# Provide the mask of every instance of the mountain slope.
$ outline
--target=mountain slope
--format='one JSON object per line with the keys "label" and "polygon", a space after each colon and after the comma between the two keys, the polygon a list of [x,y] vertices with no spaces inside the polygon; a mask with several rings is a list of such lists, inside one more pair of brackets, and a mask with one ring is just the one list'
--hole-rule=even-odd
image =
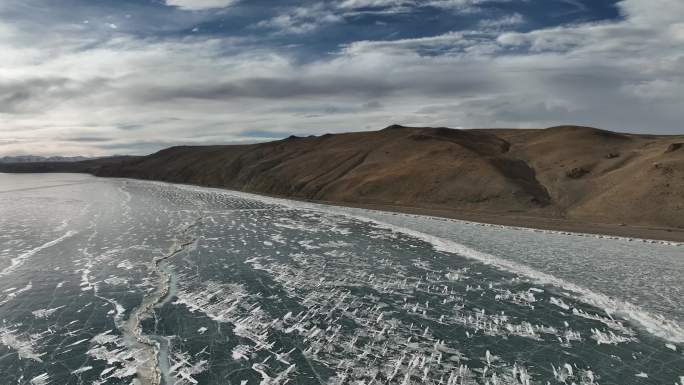
{"label": "mountain slope", "polygon": [[523,161],[507,156],[509,143],[487,132],[464,131],[436,128],[409,128],[394,126],[381,131],[343,134],[304,138],[291,138],[275,142],[244,146],[176,147],[165,150],[123,166],[102,169],[98,175],[117,176],[123,175],[141,178],[227,187],[247,191],[309,199],[344,202],[371,203],[432,207],[457,206],[469,209],[476,209],[484,204],[499,210],[542,210],[549,202],[548,194],[534,176],[534,171]]}
{"label": "mountain slope", "polygon": [[92,163],[81,171],[101,176],[127,177],[204,185],[287,197],[352,204],[421,208],[457,212],[468,212],[570,220],[585,222],[684,228],[684,144],[684,136],[658,136],[615,133],[588,127],[568,126],[526,130],[500,129],[456,130],[445,128],[413,128],[394,125],[379,131],[350,133],[301,138],[293,137],[274,142],[246,145],[172,147],[148,156],[104,163]]}
{"label": "mountain slope", "polygon": [[[605,223],[621,223],[675,227],[684,227],[684,149],[677,145],[684,142],[684,136],[663,136],[622,134],[585,127],[566,126],[527,132],[515,137],[510,137],[514,156],[526,159],[537,172],[539,180],[549,191],[553,204],[561,210],[563,217]],[[498,134],[504,139],[507,134]]]}

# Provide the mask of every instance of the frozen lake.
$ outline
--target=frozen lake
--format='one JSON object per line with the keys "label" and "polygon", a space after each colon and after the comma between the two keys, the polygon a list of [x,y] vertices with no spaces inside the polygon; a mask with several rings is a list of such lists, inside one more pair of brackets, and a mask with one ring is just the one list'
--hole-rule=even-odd
{"label": "frozen lake", "polygon": [[72,174],[0,175],[0,371],[3,384],[431,384],[655,384],[684,384],[684,246],[534,231],[356,209],[321,206],[212,189],[130,180],[104,179]]}

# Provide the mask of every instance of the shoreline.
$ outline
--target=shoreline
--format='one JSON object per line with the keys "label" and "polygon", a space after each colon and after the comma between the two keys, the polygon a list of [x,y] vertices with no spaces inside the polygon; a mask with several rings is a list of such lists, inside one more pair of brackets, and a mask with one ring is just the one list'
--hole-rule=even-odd
{"label": "shoreline", "polygon": [[[684,243],[684,228],[675,228],[652,226],[640,226],[625,224],[600,223],[549,217],[534,216],[521,214],[478,211],[471,211],[455,209],[395,205],[379,203],[362,203],[318,200],[271,194],[255,191],[231,189],[230,187],[187,183],[144,178],[98,176],[87,172],[64,172],[64,174],[86,174],[97,178],[142,180],[209,188],[257,195],[262,196],[323,205],[374,210],[405,214],[426,216],[477,223],[487,225],[496,225],[536,230],[563,232],[638,239],[660,241]],[[29,174],[42,174],[38,172]]]}
{"label": "shoreline", "polygon": [[390,213],[422,216],[445,220],[455,220],[485,226],[502,226],[530,231],[548,231],[577,236],[594,236],[608,238],[618,238],[651,243],[670,243],[677,246],[684,246],[684,228],[674,228],[651,226],[640,226],[585,222],[555,218],[551,218],[490,212],[477,212],[453,209],[443,209],[382,204],[342,202],[307,199],[288,196],[233,189],[226,187],[147,179],[124,177],[103,177],[116,179],[146,181],[193,187],[215,189],[221,191],[238,193],[324,206],[373,210]]}
{"label": "shoreline", "polygon": [[[676,228],[664,228],[653,226],[638,226],[585,222],[562,219],[500,213],[482,212],[475,212],[453,209],[440,209],[410,206],[403,206],[383,204],[357,203],[328,201],[305,199],[279,195],[272,195],[249,191],[232,190],[227,188],[217,187],[222,190],[241,192],[250,194],[322,205],[383,211],[393,213],[424,216],[475,223],[484,225],[514,227],[534,231],[544,231],[565,232],[580,235],[590,235],[611,237],[630,238],[638,240],[684,243],[684,229]],[[190,184],[190,186],[207,187],[212,187]]]}

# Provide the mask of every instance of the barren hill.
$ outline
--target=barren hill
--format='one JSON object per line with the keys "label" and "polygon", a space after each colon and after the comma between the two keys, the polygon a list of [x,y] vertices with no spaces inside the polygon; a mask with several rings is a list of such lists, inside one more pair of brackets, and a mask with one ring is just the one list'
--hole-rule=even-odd
{"label": "barren hill", "polygon": [[466,130],[406,127],[393,125],[379,131],[290,138],[274,142],[246,145],[172,147],[148,156],[105,163],[85,162],[64,171],[80,171],[102,176],[141,178],[228,188],[237,190],[302,199],[395,208],[418,208],[437,212],[464,213],[570,220],[579,222],[684,228],[684,136],[659,136],[616,133],[588,127],[564,126],[541,129],[488,129]]}

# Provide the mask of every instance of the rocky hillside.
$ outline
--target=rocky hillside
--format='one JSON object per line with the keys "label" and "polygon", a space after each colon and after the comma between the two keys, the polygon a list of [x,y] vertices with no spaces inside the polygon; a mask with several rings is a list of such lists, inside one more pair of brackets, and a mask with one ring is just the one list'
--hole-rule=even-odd
{"label": "rocky hillside", "polygon": [[587,127],[567,126],[530,130],[507,129],[457,130],[445,128],[413,128],[394,125],[379,131],[290,138],[278,141],[251,145],[172,147],[149,156],[93,165],[84,170],[100,176],[129,177],[187,183],[304,199],[357,204],[368,204],[495,214],[568,219],[587,222],[684,228],[684,136],[659,136],[616,133]]}

